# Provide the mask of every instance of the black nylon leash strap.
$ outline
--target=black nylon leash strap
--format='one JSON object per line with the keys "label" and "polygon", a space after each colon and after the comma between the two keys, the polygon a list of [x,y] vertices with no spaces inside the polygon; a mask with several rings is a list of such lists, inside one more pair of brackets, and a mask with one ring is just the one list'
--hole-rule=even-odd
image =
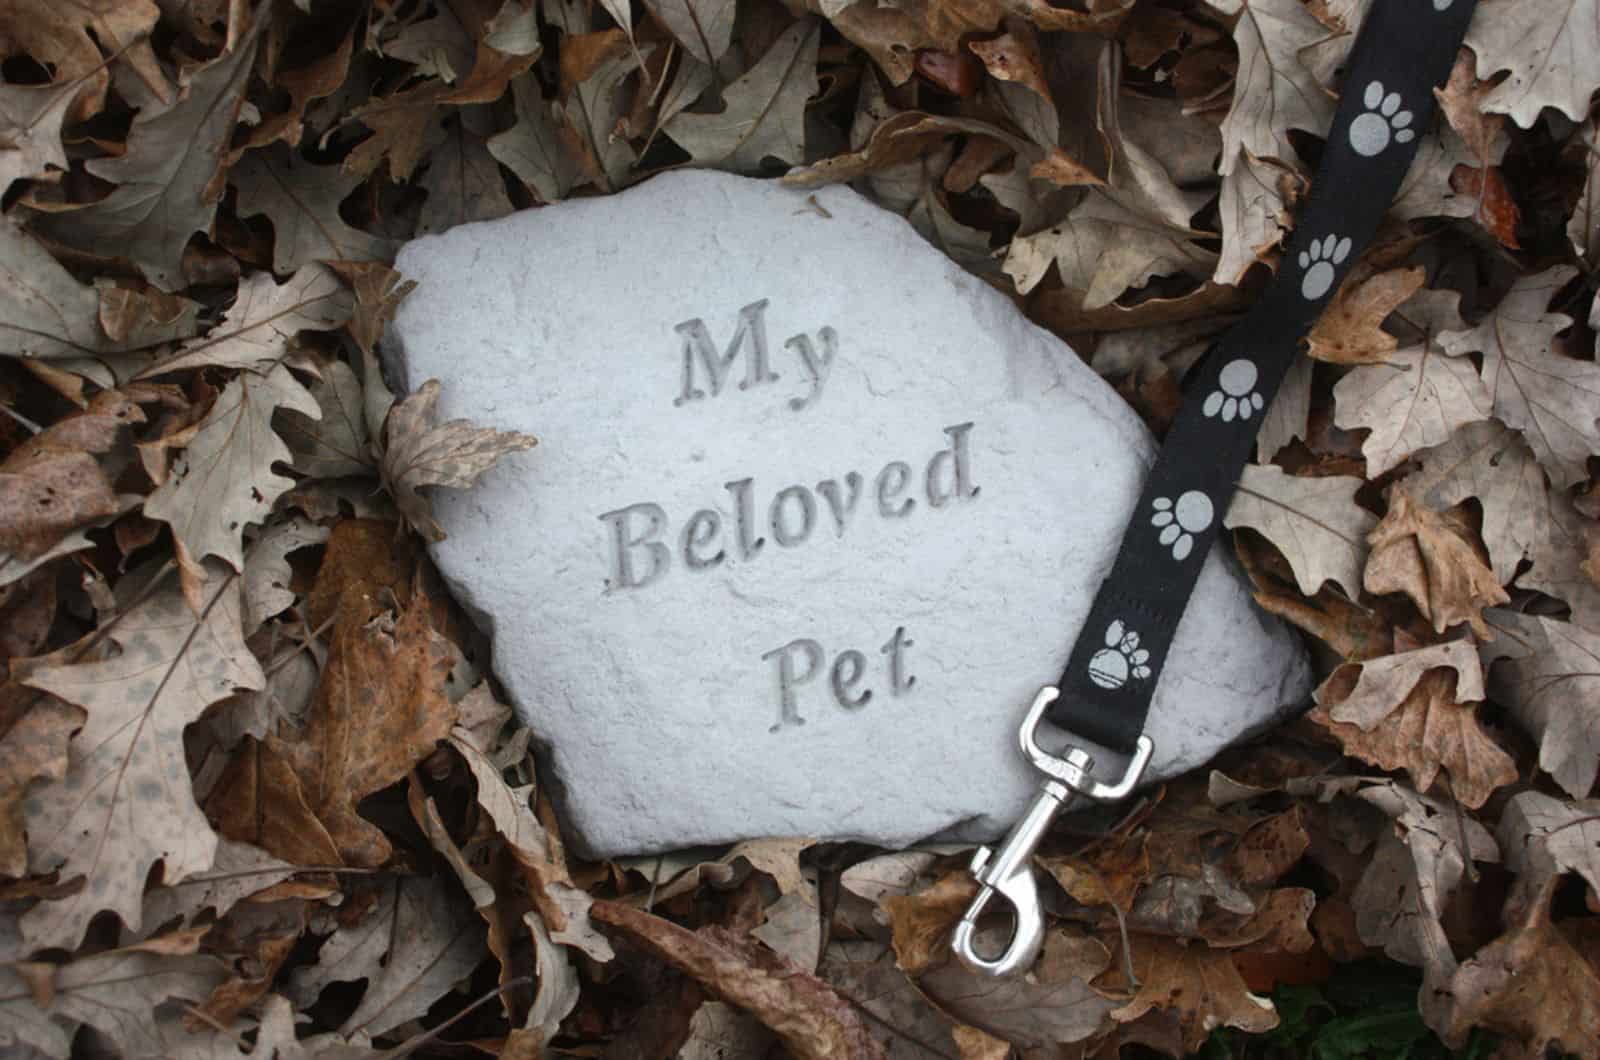
{"label": "black nylon leash strap", "polygon": [[1196,367],[1185,401],[1156,460],[1109,574],[1098,593],[1057,685],[1061,694],[1045,717],[1061,729],[1130,755],[1145,724],[1157,680],[1191,593],[1250,454],[1263,416],[1315,320],[1376,229],[1406,174],[1435,110],[1434,88],[1447,80],[1477,0],[1373,0],[1346,64],[1342,96],[1308,197],[1272,282],[1242,320],[1227,331]]}

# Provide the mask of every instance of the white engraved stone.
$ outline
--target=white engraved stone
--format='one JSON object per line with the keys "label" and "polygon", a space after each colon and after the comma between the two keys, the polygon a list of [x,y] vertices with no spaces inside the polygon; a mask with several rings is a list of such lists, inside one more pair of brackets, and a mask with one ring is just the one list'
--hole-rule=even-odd
{"label": "white engraved stone", "polygon": [[[1016,726],[1038,687],[1055,679],[1128,524],[1155,445],[1131,409],[1061,341],[1027,321],[1006,298],[926,244],[905,221],[841,186],[808,194],[773,183],[688,170],[662,175],[619,195],[568,202],[412,241],[397,266],[420,286],[402,305],[385,341],[391,370],[404,385],[442,381],[441,415],[536,434],[539,446],[504,460],[470,492],[438,491],[437,516],[450,535],[433,552],[454,593],[494,635],[494,668],[554,765],[547,775],[579,846],[595,856],[636,853],[768,835],[852,838],[898,847],[925,838],[986,838],[1006,829],[1038,784],[1017,751]],[[1255,608],[1231,558],[1211,555],[1160,679],[1148,728],[1157,748],[1152,778],[1185,771],[1296,706],[1308,694],[1309,666],[1294,634]]]}

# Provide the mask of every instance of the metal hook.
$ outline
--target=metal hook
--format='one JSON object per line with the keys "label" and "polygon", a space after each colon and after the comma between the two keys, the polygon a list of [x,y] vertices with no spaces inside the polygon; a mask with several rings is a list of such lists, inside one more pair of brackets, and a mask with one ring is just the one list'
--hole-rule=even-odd
{"label": "metal hook", "polygon": [[[1035,738],[1047,706],[1060,695],[1054,686],[1046,686],[1037,693],[1020,727],[1019,742],[1024,756],[1046,776],[1037,796],[997,848],[981,847],[974,855],[970,869],[981,888],[952,934],[952,949],[967,966],[980,973],[1001,977],[1029,967],[1040,952],[1045,934],[1043,913],[1030,860],[1056,815],[1082,797],[1111,802],[1125,797],[1136,785],[1153,755],[1153,742],[1146,736],[1140,736],[1133,756],[1122,776],[1108,785],[1092,779],[1094,760],[1086,750],[1075,746],[1059,757],[1042,749]],[[997,957],[984,957],[973,946],[977,920],[998,895],[1010,903],[1015,925],[1007,947]]]}

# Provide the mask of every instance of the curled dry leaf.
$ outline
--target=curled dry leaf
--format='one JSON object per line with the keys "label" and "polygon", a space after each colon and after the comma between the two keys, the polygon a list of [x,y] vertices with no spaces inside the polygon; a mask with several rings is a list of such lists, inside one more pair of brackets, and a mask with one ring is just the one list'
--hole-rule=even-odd
{"label": "curled dry leaf", "polygon": [[609,901],[595,901],[591,913],[598,922],[611,926],[648,952],[694,978],[708,992],[751,1013],[784,1041],[785,1045],[801,1060],[881,1059],[883,1051],[868,1032],[859,1011],[824,982],[765,950],[757,943],[718,926],[692,931],[627,905]]}
{"label": "curled dry leaf", "polygon": [[1427,791],[1442,770],[1448,775],[1450,793],[1465,806],[1480,808],[1496,788],[1517,781],[1515,762],[1481,726],[1474,703],[1484,699],[1483,677],[1476,649],[1469,641],[1460,640],[1339,667],[1316,691],[1313,718],[1328,728],[1340,741],[1346,753],[1385,769],[1407,769],[1419,790]]}
{"label": "curled dry leaf", "polygon": [[385,427],[386,446],[379,467],[383,479],[405,519],[430,541],[443,540],[445,532],[432,517],[431,503],[418,491],[423,487],[438,486],[465,489],[506,454],[531,448],[537,441],[529,435],[473,427],[468,421],[459,419],[440,424],[433,423],[440,390],[437,380],[428,380],[414,393],[394,404]]}
{"label": "curled dry leaf", "polygon": [[1111,1017],[1121,1023],[1131,1022],[1156,1009],[1175,1011],[1182,1027],[1185,1050],[1193,1051],[1200,1047],[1216,1026],[1229,1026],[1257,1034],[1277,1026],[1280,1019],[1271,1000],[1251,993],[1226,950],[1212,949],[1205,944],[1142,935],[1134,953],[1133,964],[1140,986],[1128,1003],[1111,1012]]}
{"label": "curled dry leaf", "polygon": [[1352,600],[1360,595],[1363,568],[1368,556],[1367,537],[1379,520],[1356,503],[1355,496],[1365,482],[1350,476],[1303,477],[1290,475],[1272,465],[1250,465],[1246,467],[1223,525],[1231,529],[1246,527],[1257,531],[1274,544],[1289,563],[1302,594],[1314,595],[1327,580],[1338,584]]}
{"label": "curled dry leaf", "polygon": [[1552,878],[1568,872],[1579,873],[1587,883],[1593,896],[1600,896],[1600,800],[1589,799],[1566,802],[1537,791],[1523,791],[1511,798],[1502,814],[1497,836],[1508,866],[1519,875],[1518,887],[1524,892],[1534,892]]}
{"label": "curled dry leaf", "polygon": [[1545,545],[1551,532],[1551,514],[1544,476],[1533,453],[1521,436],[1495,421],[1485,420],[1460,427],[1447,442],[1420,454],[1418,470],[1404,479],[1405,487],[1414,498],[1435,511],[1442,511],[1475,496],[1483,511],[1482,536],[1488,549],[1495,578],[1503,584],[1510,583],[1522,559],[1531,557]]}
{"label": "curled dry leaf", "polygon": [[[84,716],[82,710],[47,694],[39,697],[0,736],[0,876],[21,877],[27,874],[27,848],[23,808],[25,798],[34,782],[61,781],[68,768],[68,743],[73,732],[83,724]],[[13,685],[7,691],[6,704],[0,714],[11,714],[10,692],[18,690]]]}
{"label": "curled dry leaf", "polygon": [[1419,267],[1384,270],[1355,283],[1348,281],[1341,285],[1327,309],[1318,317],[1308,337],[1308,353],[1313,358],[1335,364],[1380,364],[1391,360],[1387,356],[1397,348],[1397,339],[1381,327],[1389,315],[1417,292],[1425,282],[1425,270]]}
{"label": "curled dry leaf", "polygon": [[1367,538],[1372,548],[1362,580],[1369,593],[1405,592],[1439,633],[1459,622],[1466,622],[1480,639],[1490,638],[1482,616],[1483,608],[1506,602],[1510,599],[1460,528],[1412,500],[1402,485],[1396,484],[1389,489],[1389,511]]}
{"label": "curled dry leaf", "polygon": [[[184,754],[183,729],[210,705],[240,690],[262,688],[265,676],[242,640],[240,579],[212,565],[198,611],[191,610],[175,584],[164,578],[121,614],[104,639],[93,634],[82,643],[19,665],[21,683],[49,692],[88,711],[86,721],[71,743],[66,777],[26,802],[31,868],[39,872],[59,868],[64,879],[84,876],[84,886],[76,893],[39,904],[23,917],[23,930],[30,947],[58,946],[75,950],[91,917],[102,909],[114,910],[134,932],[140,928],[143,889],[152,864],[161,861],[163,882],[175,884],[212,866],[217,839],[195,802]],[[95,657],[96,646],[114,644],[121,650],[108,657]]]}

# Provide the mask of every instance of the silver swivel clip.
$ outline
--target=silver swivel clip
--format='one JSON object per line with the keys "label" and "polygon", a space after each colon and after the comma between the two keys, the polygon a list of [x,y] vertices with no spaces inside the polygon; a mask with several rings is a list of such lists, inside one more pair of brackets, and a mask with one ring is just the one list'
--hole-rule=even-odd
{"label": "silver swivel clip", "polygon": [[[985,845],[974,854],[970,869],[981,888],[953,932],[952,948],[963,963],[976,972],[998,977],[1031,967],[1042,946],[1045,932],[1043,913],[1031,864],[1032,856],[1057,814],[1082,798],[1116,802],[1131,793],[1146,769],[1153,754],[1153,743],[1146,735],[1138,738],[1135,752],[1122,776],[1110,785],[1093,779],[1094,760],[1086,750],[1074,746],[1063,756],[1044,751],[1036,739],[1046,708],[1060,696],[1055,686],[1045,686],[1036,694],[1019,730],[1020,751],[1045,777],[1039,793],[996,850]],[[1003,952],[992,958],[981,956],[973,946],[977,920],[997,894],[1011,904],[1015,925],[1011,940]]]}

